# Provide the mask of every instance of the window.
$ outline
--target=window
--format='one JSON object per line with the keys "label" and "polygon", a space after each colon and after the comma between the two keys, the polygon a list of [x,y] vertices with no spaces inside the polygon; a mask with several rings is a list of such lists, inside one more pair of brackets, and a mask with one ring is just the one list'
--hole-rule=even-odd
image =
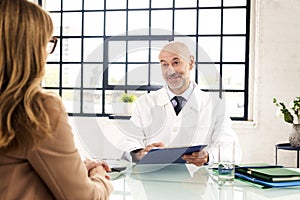
{"label": "window", "polygon": [[68,113],[75,116],[106,116],[115,113],[122,92],[133,93],[138,96],[161,88],[164,83],[160,73],[158,58],[159,49],[169,41],[183,41],[189,46],[195,57],[195,69],[192,73],[195,81],[201,86],[204,91],[217,92],[221,98],[225,98],[229,106],[230,116],[235,120],[247,120],[248,116],[249,37],[250,0],[109,0],[43,0],[43,7],[49,11],[55,26],[54,36],[59,38],[57,48],[53,54],[49,55],[46,70],[46,75],[42,85],[46,89],[51,90],[61,95]]}

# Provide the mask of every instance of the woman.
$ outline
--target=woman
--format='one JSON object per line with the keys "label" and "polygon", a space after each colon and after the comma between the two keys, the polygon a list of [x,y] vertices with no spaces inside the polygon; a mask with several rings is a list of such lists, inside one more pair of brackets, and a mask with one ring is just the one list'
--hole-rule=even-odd
{"label": "woman", "polygon": [[49,15],[36,4],[23,0],[0,0],[0,129],[0,199],[44,199],[78,199],[82,200],[101,199],[107,199],[113,188],[106,173],[111,169],[104,163],[99,163],[89,160],[82,162],[79,154],[74,144],[72,130],[68,123],[68,118],[61,101],[59,97],[42,90],[40,84],[44,75],[47,55],[55,49],[56,39],[52,38],[53,26]]}

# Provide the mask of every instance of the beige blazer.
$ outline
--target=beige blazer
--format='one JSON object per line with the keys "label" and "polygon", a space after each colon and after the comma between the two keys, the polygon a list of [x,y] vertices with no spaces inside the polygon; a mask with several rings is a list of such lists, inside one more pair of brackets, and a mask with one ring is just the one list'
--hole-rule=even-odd
{"label": "beige blazer", "polygon": [[[96,176],[89,178],[87,170],[81,159],[79,153],[74,144],[72,130],[68,122],[68,117],[59,98],[52,96],[46,98],[45,103],[50,114],[51,120],[53,127],[53,138],[42,141],[38,148],[34,149],[30,146],[4,154],[0,154],[0,200],[36,200],[61,199],[78,200],[108,199],[112,189],[112,185],[107,179]],[[25,131],[19,134],[27,134]]]}

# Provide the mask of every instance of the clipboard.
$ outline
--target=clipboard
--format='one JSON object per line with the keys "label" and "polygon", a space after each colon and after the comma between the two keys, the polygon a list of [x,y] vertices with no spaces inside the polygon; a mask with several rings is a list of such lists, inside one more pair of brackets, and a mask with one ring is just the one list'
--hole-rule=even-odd
{"label": "clipboard", "polygon": [[139,164],[162,164],[181,163],[185,163],[187,162],[180,157],[185,154],[191,154],[191,153],[199,151],[205,148],[208,145],[197,145],[195,146],[189,146],[177,147],[157,148],[151,149],[141,160],[136,163]]}

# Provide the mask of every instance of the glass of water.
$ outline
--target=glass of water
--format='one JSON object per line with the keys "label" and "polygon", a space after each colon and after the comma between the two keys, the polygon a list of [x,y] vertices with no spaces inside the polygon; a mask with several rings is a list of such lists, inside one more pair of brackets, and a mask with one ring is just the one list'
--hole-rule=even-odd
{"label": "glass of water", "polygon": [[234,181],[235,169],[235,142],[228,142],[218,146],[218,181],[219,185],[232,185]]}

